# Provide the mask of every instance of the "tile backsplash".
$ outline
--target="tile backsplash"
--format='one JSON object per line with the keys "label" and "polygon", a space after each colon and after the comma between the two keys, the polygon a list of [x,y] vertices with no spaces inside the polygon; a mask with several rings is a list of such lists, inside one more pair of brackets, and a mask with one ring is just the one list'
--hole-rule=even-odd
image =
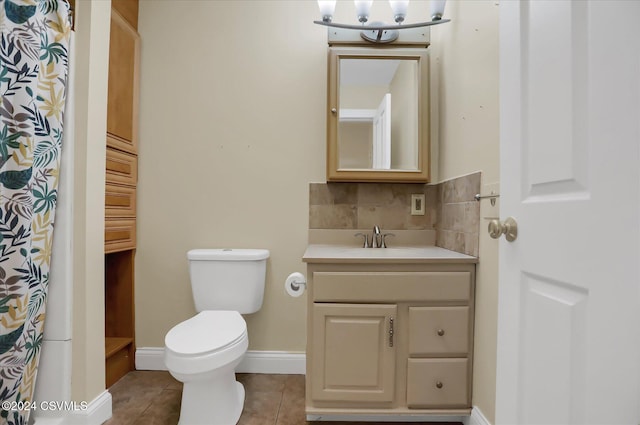
{"label": "tile backsplash", "polygon": [[[367,229],[377,225],[384,230],[436,230],[436,245],[445,248],[471,255],[478,256],[479,203],[474,200],[474,195],[480,191],[480,172],[432,185],[384,183],[311,183],[309,198],[309,229]],[[411,194],[425,194],[425,215],[411,216]]]}
{"label": "tile backsplash", "polygon": [[475,200],[474,196],[480,192],[481,184],[481,174],[480,172],[450,180],[438,184],[438,220],[436,224],[436,245],[440,247],[470,255],[478,256],[479,225],[480,219],[480,203]]}
{"label": "tile backsplash", "polygon": [[[423,184],[358,183],[312,183],[310,186],[309,229],[366,229],[377,225],[384,229],[407,230],[422,230],[435,228],[437,209],[437,187]],[[426,194],[425,216],[410,216],[410,204],[411,194]]]}

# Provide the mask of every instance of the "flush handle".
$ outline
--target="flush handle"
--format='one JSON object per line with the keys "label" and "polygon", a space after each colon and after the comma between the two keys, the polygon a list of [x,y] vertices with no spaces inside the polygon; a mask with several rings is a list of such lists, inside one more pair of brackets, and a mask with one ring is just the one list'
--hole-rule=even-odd
{"label": "flush handle", "polygon": [[509,217],[503,222],[497,219],[490,220],[488,227],[488,231],[491,237],[497,240],[501,235],[505,234],[505,239],[509,242],[516,240],[518,232],[518,228],[516,220],[512,217]]}

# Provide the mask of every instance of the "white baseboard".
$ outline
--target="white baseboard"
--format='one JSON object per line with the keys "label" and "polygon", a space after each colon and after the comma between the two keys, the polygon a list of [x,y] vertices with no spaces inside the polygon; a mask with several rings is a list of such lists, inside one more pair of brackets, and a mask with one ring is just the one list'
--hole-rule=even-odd
{"label": "white baseboard", "polygon": [[[304,353],[294,353],[278,351],[257,351],[249,350],[241,362],[236,369],[236,372],[241,373],[294,374],[305,374],[306,366],[306,357]],[[167,370],[163,360],[164,348],[152,347],[141,347],[136,350],[135,366],[137,370]]]}
{"label": "white baseboard", "polygon": [[164,361],[164,348],[152,347],[142,347],[136,349],[135,358],[135,366],[136,370],[167,370]]}
{"label": "white baseboard", "polygon": [[432,415],[413,415],[409,416],[400,414],[380,415],[338,415],[315,414],[311,415],[306,415],[306,419],[311,422],[315,421],[332,422],[355,422],[359,423],[364,422],[374,422],[378,423],[383,422],[404,422],[408,423],[415,422],[423,423],[427,422],[431,423],[444,422],[463,422],[466,417],[460,416]]}
{"label": "white baseboard", "polygon": [[109,391],[106,390],[87,405],[89,406],[84,410],[75,412],[70,416],[71,420],[68,424],[77,425],[91,425],[102,424],[112,417],[112,397]]}
{"label": "white baseboard", "polygon": [[304,375],[306,372],[306,357],[305,353],[293,353],[277,351],[247,351],[246,355],[236,369],[237,373],[257,373],[280,374],[297,374]]}
{"label": "white baseboard", "polygon": [[[59,415],[45,416],[35,416],[33,419],[33,425],[98,425],[103,423],[112,417],[112,395],[106,390],[85,406],[80,402],[74,403],[75,409],[71,411],[59,410]],[[48,413],[52,414],[55,412],[49,411]]]}
{"label": "white baseboard", "polygon": [[471,415],[464,420],[464,425],[492,425],[486,418],[480,409],[475,405],[472,410]]}

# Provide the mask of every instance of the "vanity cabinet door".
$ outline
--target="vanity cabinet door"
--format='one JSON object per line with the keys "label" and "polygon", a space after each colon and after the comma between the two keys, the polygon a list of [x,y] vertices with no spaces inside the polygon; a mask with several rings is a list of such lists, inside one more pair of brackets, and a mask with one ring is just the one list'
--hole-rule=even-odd
{"label": "vanity cabinet door", "polygon": [[397,312],[397,305],[347,304],[313,303],[313,356],[312,361],[313,379],[311,387],[312,399],[320,401],[392,402],[394,397],[395,379],[396,349],[393,332],[393,327]]}

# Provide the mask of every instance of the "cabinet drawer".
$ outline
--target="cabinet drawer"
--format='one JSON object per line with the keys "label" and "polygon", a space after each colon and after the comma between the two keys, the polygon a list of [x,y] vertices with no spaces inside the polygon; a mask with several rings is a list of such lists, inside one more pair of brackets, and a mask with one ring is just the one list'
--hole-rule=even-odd
{"label": "cabinet drawer", "polygon": [[106,218],[119,217],[126,217],[135,218],[136,214],[136,189],[132,187],[115,185],[111,184],[106,184],[105,191],[105,214]]}
{"label": "cabinet drawer", "polygon": [[468,372],[468,359],[408,359],[407,388],[407,404],[409,408],[458,408],[469,407],[470,403],[469,397]]}
{"label": "cabinet drawer", "polygon": [[135,186],[137,181],[137,156],[121,152],[107,147],[106,158],[106,182],[111,183],[122,184],[131,186]]}
{"label": "cabinet drawer", "polygon": [[112,134],[107,133],[106,144],[108,148],[112,148],[116,149],[133,154],[137,154],[137,145],[135,139],[131,140],[126,139]]}
{"label": "cabinet drawer", "polygon": [[471,296],[471,272],[459,272],[313,272],[313,301],[320,302],[396,302],[422,300],[438,301],[468,302]]}
{"label": "cabinet drawer", "polygon": [[469,349],[469,307],[409,307],[409,356],[422,355],[466,355]]}
{"label": "cabinet drawer", "polygon": [[121,220],[107,219],[105,222],[105,253],[109,253],[134,249],[136,245],[136,219],[125,219]]}

